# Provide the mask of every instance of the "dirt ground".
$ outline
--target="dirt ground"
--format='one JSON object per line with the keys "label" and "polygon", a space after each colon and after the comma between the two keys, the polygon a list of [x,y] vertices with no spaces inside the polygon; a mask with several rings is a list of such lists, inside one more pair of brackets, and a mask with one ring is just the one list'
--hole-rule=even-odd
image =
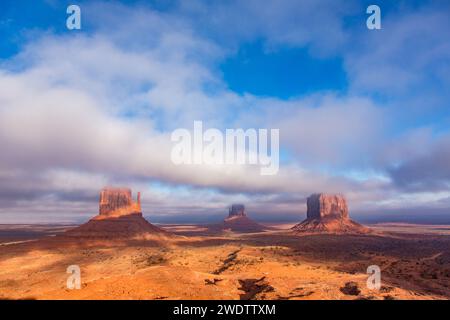
{"label": "dirt ground", "polygon": [[[450,236],[445,232],[424,234],[425,227],[409,226],[409,232],[404,232],[407,226],[401,225],[401,233],[393,226],[377,226],[377,233],[369,235],[297,235],[280,225],[273,231],[250,234],[227,233],[214,235],[208,234],[203,227],[170,225],[163,227],[177,235],[169,238],[134,241],[79,239],[68,239],[61,235],[61,227],[52,227],[58,236],[52,236],[51,230],[43,230],[41,225],[38,236],[27,236],[26,231],[38,232],[30,225],[25,231],[18,227],[4,231],[5,227],[0,226],[4,236],[0,243],[0,298],[7,299],[282,299],[450,299]],[[381,268],[381,289],[368,289],[366,282],[368,278],[367,268],[374,264]],[[72,265],[80,266],[81,273],[81,289],[68,289],[66,283],[69,276],[66,269]]]}

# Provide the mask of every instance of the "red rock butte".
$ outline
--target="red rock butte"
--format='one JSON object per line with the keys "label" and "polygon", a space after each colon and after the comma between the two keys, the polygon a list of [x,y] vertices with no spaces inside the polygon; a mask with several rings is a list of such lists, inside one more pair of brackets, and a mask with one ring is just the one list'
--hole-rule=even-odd
{"label": "red rock butte", "polygon": [[267,228],[251,219],[246,215],[245,206],[241,204],[233,204],[229,209],[229,213],[227,218],[221,223],[213,226],[210,228],[236,232],[245,233],[261,232],[267,230]]}
{"label": "red rock butte", "polygon": [[100,191],[99,206],[99,214],[84,224],[65,233],[65,236],[89,238],[105,238],[109,239],[122,238],[148,237],[154,235],[171,235],[166,231],[157,227],[147,221],[142,215],[140,199],[140,193],[138,192],[136,201],[133,201],[131,189],[125,188],[120,188],[106,187]]}
{"label": "red rock butte", "polygon": [[307,218],[303,221],[292,228],[295,232],[330,233],[367,233],[371,230],[351,220],[349,217],[347,202],[343,195],[334,195],[319,193],[321,194],[313,194],[307,198]]}

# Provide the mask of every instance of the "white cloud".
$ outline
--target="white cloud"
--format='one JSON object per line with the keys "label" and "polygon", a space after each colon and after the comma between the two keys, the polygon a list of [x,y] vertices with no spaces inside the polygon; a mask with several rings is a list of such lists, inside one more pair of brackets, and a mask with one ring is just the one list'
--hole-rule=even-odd
{"label": "white cloud", "polygon": [[[450,34],[450,22],[448,12],[445,4],[427,6],[420,6],[416,9],[405,7],[401,13],[395,11],[390,14],[383,15],[383,29],[375,31],[367,31],[356,35],[355,41],[360,45],[347,49],[345,55],[346,67],[349,73],[352,87],[356,90],[380,93],[391,97],[411,95],[416,95],[423,91],[428,92],[430,84],[438,89],[439,82],[449,85],[450,55],[450,45],[448,41]],[[411,90],[418,90],[418,93]]]}

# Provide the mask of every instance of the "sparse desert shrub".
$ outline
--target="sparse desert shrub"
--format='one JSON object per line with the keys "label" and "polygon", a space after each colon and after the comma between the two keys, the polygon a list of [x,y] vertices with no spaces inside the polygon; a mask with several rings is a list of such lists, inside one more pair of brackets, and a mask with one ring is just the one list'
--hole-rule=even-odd
{"label": "sparse desert shrub", "polygon": [[162,264],[167,261],[164,256],[160,255],[150,255],[146,260],[146,264],[149,266],[158,265]]}
{"label": "sparse desert shrub", "polygon": [[356,296],[360,294],[361,292],[361,291],[358,287],[357,283],[352,281],[351,282],[347,282],[344,287],[341,287],[340,290],[343,293],[347,295],[352,295]]}

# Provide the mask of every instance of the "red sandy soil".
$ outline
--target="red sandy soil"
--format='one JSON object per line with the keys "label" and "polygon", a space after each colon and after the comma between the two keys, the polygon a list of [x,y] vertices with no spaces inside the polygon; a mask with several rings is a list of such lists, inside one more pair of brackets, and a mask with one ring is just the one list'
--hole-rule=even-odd
{"label": "red sandy soil", "polygon": [[[63,236],[50,236],[62,232],[60,227],[25,226],[0,226],[0,298],[7,299],[387,299],[450,299],[450,234],[437,233],[434,226],[409,226],[409,232],[398,231],[395,226],[377,226],[377,233],[364,235],[297,234],[278,224],[278,230],[246,234],[229,232],[213,235],[205,226],[183,225],[170,225],[163,228],[176,235],[166,236],[157,235],[138,240],[89,239]],[[382,273],[382,286],[380,290],[367,289],[367,267],[374,264],[380,266]],[[80,265],[82,287],[78,290],[69,290],[66,286],[68,275],[65,270],[71,265]],[[347,288],[357,285],[355,296]],[[433,229],[434,234],[425,234],[427,229]]]}

